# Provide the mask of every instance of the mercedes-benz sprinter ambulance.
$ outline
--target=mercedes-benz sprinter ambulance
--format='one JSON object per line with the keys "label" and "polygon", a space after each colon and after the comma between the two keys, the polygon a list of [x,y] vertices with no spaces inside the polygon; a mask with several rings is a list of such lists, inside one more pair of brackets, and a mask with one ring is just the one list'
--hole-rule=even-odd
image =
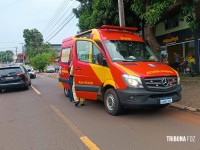
{"label": "mercedes-benz sprinter ambulance", "polygon": [[99,29],[93,29],[63,40],[60,61],[60,75],[59,82],[64,88],[66,95],[70,89],[68,80],[69,78],[68,71],[69,62],[73,60],[75,87],[77,97],[84,98],[90,100],[104,100],[105,107],[109,114],[114,115],[118,115],[125,107],[144,106],[149,106],[164,107],[171,103],[181,100],[181,91],[180,78],[177,72],[169,66],[159,61],[155,55],[145,43],[135,32],[138,29],[134,28],[113,26],[104,25]]}

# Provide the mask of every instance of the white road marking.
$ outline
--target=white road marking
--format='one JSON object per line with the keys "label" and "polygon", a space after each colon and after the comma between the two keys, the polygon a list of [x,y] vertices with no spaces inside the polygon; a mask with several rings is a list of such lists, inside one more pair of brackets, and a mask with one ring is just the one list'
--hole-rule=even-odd
{"label": "white road marking", "polygon": [[79,128],[75,126],[64,114],[57,109],[54,105],[50,105],[51,108],[61,120],[63,120],[66,125],[74,132],[85,145],[90,150],[100,150],[100,148],[94,143],[85,135],[84,134],[80,129],[77,129]]}
{"label": "white road marking", "polygon": [[41,95],[41,93],[32,85],[31,84],[32,89],[39,95]]}

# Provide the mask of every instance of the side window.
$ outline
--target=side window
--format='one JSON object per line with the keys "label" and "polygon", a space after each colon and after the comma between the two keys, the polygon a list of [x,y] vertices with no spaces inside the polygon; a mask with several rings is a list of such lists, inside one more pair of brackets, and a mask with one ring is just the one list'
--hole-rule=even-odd
{"label": "side window", "polygon": [[62,49],[61,54],[62,54],[61,57],[61,62],[66,63],[68,63],[69,60],[70,48],[69,46],[68,48]]}
{"label": "side window", "polygon": [[92,63],[97,64],[98,64],[97,59],[98,54],[102,53],[100,51],[96,46],[96,45],[93,44],[93,53],[92,57],[93,55],[92,59]]}
{"label": "side window", "polygon": [[93,63],[97,64],[97,60],[96,62],[97,56],[100,52],[101,53],[99,49],[98,49],[96,45],[89,41],[77,41],[76,45],[77,47],[77,55],[79,60],[85,62]]}
{"label": "side window", "polygon": [[79,60],[85,62],[89,62],[89,55],[92,48],[91,44],[93,43],[86,41],[77,41],[76,45],[77,49],[76,48],[77,52],[77,55]]}

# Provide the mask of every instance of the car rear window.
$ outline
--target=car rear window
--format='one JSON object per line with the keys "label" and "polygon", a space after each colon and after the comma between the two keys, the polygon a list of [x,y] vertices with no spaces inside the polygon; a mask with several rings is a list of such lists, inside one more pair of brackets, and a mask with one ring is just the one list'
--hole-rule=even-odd
{"label": "car rear window", "polygon": [[22,72],[21,69],[22,68],[17,67],[14,67],[10,68],[0,68],[0,74],[1,76],[11,74],[18,74]]}

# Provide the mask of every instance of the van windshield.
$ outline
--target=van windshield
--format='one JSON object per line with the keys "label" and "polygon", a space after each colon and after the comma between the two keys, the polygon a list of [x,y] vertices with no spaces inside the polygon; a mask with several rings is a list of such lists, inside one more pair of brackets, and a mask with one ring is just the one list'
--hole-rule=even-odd
{"label": "van windshield", "polygon": [[141,42],[116,40],[105,40],[104,43],[107,49],[112,60],[113,61],[124,61],[122,62],[131,61],[158,61],[157,57],[155,55],[151,50],[145,43]]}

